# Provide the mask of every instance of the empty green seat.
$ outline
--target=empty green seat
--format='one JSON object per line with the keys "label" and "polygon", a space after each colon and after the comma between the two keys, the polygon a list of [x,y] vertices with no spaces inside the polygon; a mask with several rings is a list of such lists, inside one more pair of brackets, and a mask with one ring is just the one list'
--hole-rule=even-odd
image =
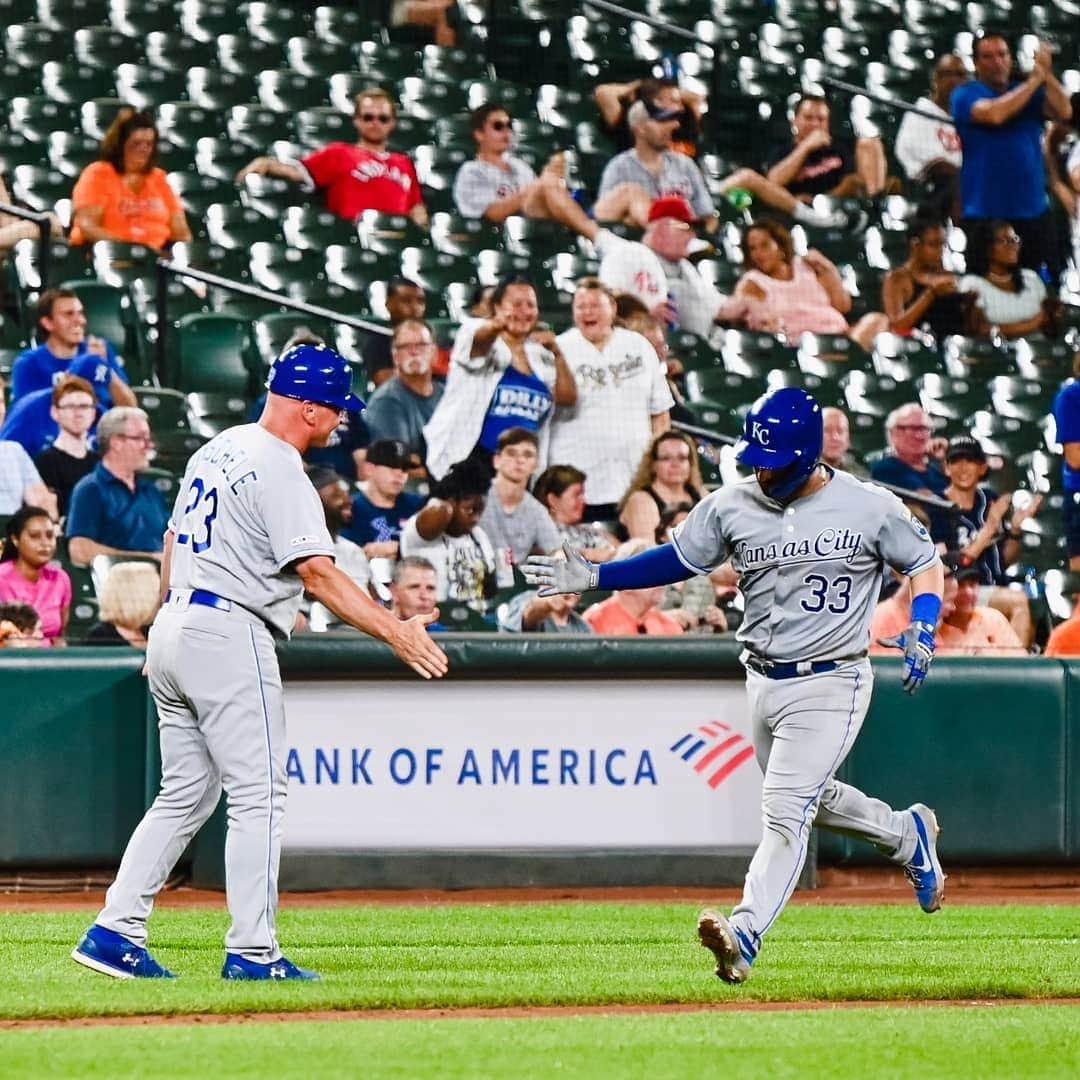
{"label": "empty green seat", "polygon": [[175,145],[195,149],[199,138],[219,134],[221,127],[220,119],[216,113],[191,102],[175,101],[163,103],[158,109],[157,115],[159,128],[162,138]]}
{"label": "empty green seat", "polygon": [[254,243],[274,238],[276,234],[275,223],[251,207],[218,203],[207,208],[205,220],[206,235],[211,242],[227,249],[248,250]]}
{"label": "empty green seat", "polygon": [[21,24],[7,25],[4,30],[5,52],[8,58],[23,68],[38,72],[43,64],[51,60],[62,60],[71,56],[72,41],[70,32],[56,29],[39,22],[27,22]]}
{"label": "empty green seat", "polygon": [[78,123],[84,135],[101,140],[119,112],[127,103],[116,97],[103,96],[84,101],[78,109]]}
{"label": "empty green seat", "polygon": [[58,200],[70,197],[73,184],[72,178],[53,168],[25,165],[17,165],[12,174],[11,192],[16,198],[34,211],[44,211],[53,210]]}
{"label": "empty green seat", "polygon": [[257,96],[256,80],[250,75],[223,71],[216,67],[197,66],[188,70],[185,74],[187,96],[192,103],[209,110],[226,110],[235,105],[252,104]]}
{"label": "empty green seat", "polygon": [[92,139],[77,132],[54,131],[49,134],[47,142],[47,152],[49,164],[55,169],[75,181],[85,167],[99,158],[99,144],[97,140]]}
{"label": "empty green seat", "polygon": [[321,338],[328,343],[333,344],[334,336],[333,325],[326,320],[318,319],[297,311],[284,311],[268,314],[252,320],[251,327],[253,345],[261,361],[267,366],[280,354],[287,343],[297,331],[304,329]]}
{"label": "empty green seat", "polygon": [[244,205],[254,208],[267,219],[279,220],[290,205],[304,205],[310,203],[310,195],[304,192],[300,186],[282,178],[256,175],[249,175],[245,179],[240,198]]}
{"label": "empty green seat", "polygon": [[[440,295],[451,282],[465,282],[472,283],[476,281],[475,264],[469,256],[457,256],[430,248],[408,247],[401,251],[401,272],[407,278],[418,283],[430,294]],[[429,295],[429,304],[435,298]]]}
{"label": "empty green seat", "polygon": [[753,377],[765,377],[770,370],[795,367],[796,350],[771,334],[733,330],[724,330],[720,352],[725,370]]}
{"label": "empty green seat", "polygon": [[279,114],[262,106],[248,105],[237,105],[229,109],[226,125],[228,133],[233,139],[250,147],[260,153],[264,153],[271,142],[287,134],[288,122]]}
{"label": "empty green seat", "polygon": [[245,396],[254,389],[252,371],[249,361],[250,347],[249,321],[225,314],[198,314],[181,317],[175,328],[179,383],[179,388],[186,393],[219,391]]}
{"label": "empty green seat", "polygon": [[180,13],[177,5],[171,0],[112,0],[108,5],[108,22],[119,32],[130,38],[142,41],[150,32],[175,30],[179,27]]}
{"label": "empty green seat", "polygon": [[151,431],[157,437],[177,432],[189,433],[191,429],[190,417],[186,398],[183,393],[174,389],[158,387],[134,387],[137,405],[146,412]]}
{"label": "empty green seat", "polygon": [[180,28],[187,37],[199,43],[214,43],[220,35],[246,30],[246,20],[238,5],[227,0],[182,0],[179,6],[180,20]]}
{"label": "empty green seat", "polygon": [[260,70],[255,76],[258,98],[261,105],[278,113],[295,113],[299,111],[326,105],[328,89],[324,78],[305,75],[288,68]]}
{"label": "empty green seat", "polygon": [[933,417],[948,420],[959,420],[987,405],[988,399],[985,383],[973,379],[930,373],[918,377],[915,382],[919,397],[926,411]]}
{"label": "empty green seat", "polygon": [[136,42],[108,26],[83,26],[75,30],[72,37],[74,58],[81,63],[113,72],[121,64],[140,60],[140,51]]}
{"label": "empty green seat", "polygon": [[[168,71],[148,64],[132,63],[122,63],[115,70],[115,92],[136,107],[142,109],[155,109],[164,102],[175,101],[183,97],[187,90],[187,73]],[[106,90],[82,95],[85,97],[104,96]]]}
{"label": "empty green seat", "polygon": [[433,215],[431,223],[431,241],[436,250],[453,256],[468,255],[475,255],[484,250],[501,247],[502,235],[498,227],[482,219],[466,218],[457,214],[441,212]]}
{"label": "empty green seat", "polygon": [[231,139],[212,137],[202,137],[195,142],[195,167],[201,175],[226,181],[233,182],[238,171],[256,156],[251,147],[238,144]]}
{"label": "empty green seat", "polygon": [[283,66],[285,62],[285,53],[283,45],[254,39],[245,33],[222,34],[216,41],[218,60],[223,70],[239,74],[253,75],[258,72]]}
{"label": "empty green seat", "polygon": [[138,381],[144,374],[144,350],[137,316],[129,290],[125,287],[80,278],[62,281],[62,287],[74,290],[83,304],[87,320],[88,333],[103,337],[110,341],[123,358],[132,382]]}
{"label": "empty green seat", "polygon": [[288,67],[307,77],[317,77],[325,80],[335,73],[347,71],[352,66],[352,53],[348,45],[311,37],[295,36],[285,41],[285,54]]}
{"label": "empty green seat", "polygon": [[428,233],[405,215],[393,215],[367,209],[361,213],[357,226],[357,234],[360,245],[368,250],[397,258],[404,247],[421,247],[429,244]]}
{"label": "empty green seat", "polygon": [[56,130],[71,131],[77,127],[78,111],[75,106],[55,101],[44,95],[30,97],[17,97],[11,100],[8,109],[8,124],[11,130],[20,133],[31,142],[44,143],[51,132]]}
{"label": "empty green seat", "polygon": [[207,59],[207,47],[205,43],[181,31],[153,31],[146,36],[145,49],[146,60],[155,66],[172,72],[185,72],[192,67],[205,63]]}
{"label": "empty green seat", "polygon": [[328,5],[322,5],[315,8],[313,19],[313,36],[319,40],[339,45],[351,46],[356,42],[362,40],[379,26],[379,18],[378,9],[367,10],[363,7],[339,7]]}
{"label": "empty green seat", "polygon": [[913,400],[915,396],[914,388],[909,384],[899,382],[887,376],[879,376],[861,371],[847,373],[841,380],[846,405],[851,413],[870,416],[876,418],[883,418],[894,409]]}
{"label": "empty green seat", "polygon": [[240,197],[238,190],[231,181],[203,175],[192,170],[169,173],[170,185],[179,198],[188,216],[189,222],[194,233],[206,232],[206,219],[209,209],[216,204],[230,204]]}
{"label": "empty green seat", "polygon": [[943,352],[947,369],[955,377],[989,378],[996,375],[1015,373],[1017,365],[1015,344],[1005,342],[995,342],[953,334],[945,339]]}
{"label": "empty green seat", "polygon": [[277,44],[282,44],[294,37],[306,35],[311,29],[311,17],[303,7],[291,7],[267,3],[262,0],[253,0],[241,6],[241,10],[246,10],[247,29],[254,39]]}
{"label": "empty green seat", "polygon": [[[52,60],[41,66],[41,83],[43,94],[56,103],[79,106],[88,98],[111,96],[117,92],[113,71],[70,60]],[[24,89],[15,93],[24,93]]]}
{"label": "empty green seat", "polygon": [[38,14],[43,23],[59,30],[73,30],[93,24],[106,22],[108,16],[109,0],[38,0],[37,8]]}
{"label": "empty green seat", "polygon": [[315,149],[334,141],[352,143],[356,142],[356,132],[351,113],[344,113],[334,106],[315,105],[294,110],[293,127],[297,141],[303,146]]}
{"label": "empty green seat", "polygon": [[296,296],[301,298],[307,286],[325,278],[325,258],[322,252],[290,248],[282,244],[260,242],[250,245],[250,267],[252,280],[264,289]]}
{"label": "empty green seat", "polygon": [[211,438],[228,428],[246,422],[250,408],[249,399],[241,395],[224,392],[192,392],[187,395],[187,403],[194,433],[205,438]]}
{"label": "empty green seat", "polygon": [[1058,387],[1054,382],[1046,383],[1015,376],[995,376],[989,382],[990,398],[993,409],[998,415],[1013,417],[1032,423],[1039,423],[1050,412]]}

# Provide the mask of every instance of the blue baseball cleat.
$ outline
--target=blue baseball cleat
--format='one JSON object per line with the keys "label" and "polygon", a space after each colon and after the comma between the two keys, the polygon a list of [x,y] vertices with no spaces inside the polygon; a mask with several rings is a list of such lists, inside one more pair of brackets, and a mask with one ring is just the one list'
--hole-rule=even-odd
{"label": "blue baseball cleat", "polygon": [[908,811],[913,817],[916,833],[916,847],[912,857],[904,868],[904,873],[912,885],[921,908],[926,914],[939,910],[943,902],[945,877],[938,859],[936,848],[937,837],[940,831],[934,812],[923,804],[914,804]]}
{"label": "blue baseball cleat", "polygon": [[298,967],[285,957],[270,963],[261,963],[249,960],[235,953],[227,953],[222,972],[222,978],[229,980],[318,980],[321,976],[316,972]]}
{"label": "blue baseball cleat", "polygon": [[116,978],[176,978],[173,973],[159,964],[146,949],[115,932],[94,923],[71,954],[72,959],[91,970]]}
{"label": "blue baseball cleat", "polygon": [[697,927],[700,944],[712,951],[716,959],[716,976],[729,983],[739,984],[748,980],[751,973],[751,962],[753,958],[745,955],[735,930],[724,915],[713,909],[705,909],[699,915]]}

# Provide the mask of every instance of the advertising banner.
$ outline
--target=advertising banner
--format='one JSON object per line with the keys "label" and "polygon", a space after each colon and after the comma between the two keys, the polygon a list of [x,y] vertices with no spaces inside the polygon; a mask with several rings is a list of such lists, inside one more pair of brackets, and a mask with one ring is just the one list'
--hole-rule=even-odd
{"label": "advertising banner", "polygon": [[604,681],[500,680],[445,683],[288,681],[285,686],[289,736],[289,790],[284,842],[285,850],[336,850],[453,849],[754,848],[760,839],[760,775],[751,744],[745,692],[741,682],[697,680]]}

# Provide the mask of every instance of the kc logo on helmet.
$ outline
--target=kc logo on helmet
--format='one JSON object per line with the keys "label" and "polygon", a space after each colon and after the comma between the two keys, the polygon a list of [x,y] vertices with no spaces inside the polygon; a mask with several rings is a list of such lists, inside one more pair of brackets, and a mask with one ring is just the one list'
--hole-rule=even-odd
{"label": "kc logo on helmet", "polygon": [[751,434],[753,439],[761,445],[766,446],[770,445],[770,430],[757,421],[753,421]]}

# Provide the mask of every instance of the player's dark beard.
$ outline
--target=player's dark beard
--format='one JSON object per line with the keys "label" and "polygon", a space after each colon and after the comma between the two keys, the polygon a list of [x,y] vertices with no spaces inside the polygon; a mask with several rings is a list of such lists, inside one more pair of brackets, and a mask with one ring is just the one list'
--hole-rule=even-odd
{"label": "player's dark beard", "polygon": [[813,473],[816,464],[807,472],[802,462],[796,460],[784,468],[773,470],[767,480],[758,475],[758,482],[766,496],[784,504],[789,503]]}

